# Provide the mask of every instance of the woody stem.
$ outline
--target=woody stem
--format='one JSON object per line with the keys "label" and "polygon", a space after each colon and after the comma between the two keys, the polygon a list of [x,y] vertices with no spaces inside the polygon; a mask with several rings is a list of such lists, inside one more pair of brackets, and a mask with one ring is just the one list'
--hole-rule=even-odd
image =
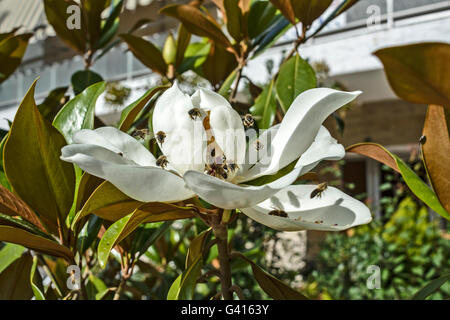
{"label": "woody stem", "polygon": [[213,231],[215,236],[217,240],[218,254],[220,269],[221,290],[222,294],[224,300],[233,300],[233,294],[231,289],[232,285],[231,274],[230,260],[228,244],[227,225],[226,223],[221,223],[213,226]]}

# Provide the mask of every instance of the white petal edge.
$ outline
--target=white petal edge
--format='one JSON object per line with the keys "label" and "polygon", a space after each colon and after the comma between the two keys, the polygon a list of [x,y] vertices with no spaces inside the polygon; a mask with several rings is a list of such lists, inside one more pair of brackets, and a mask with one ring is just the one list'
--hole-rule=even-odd
{"label": "white petal edge", "polygon": [[325,119],[339,108],[355,99],[361,93],[360,91],[350,92],[345,92],[327,88],[314,88],[306,91],[300,94],[294,101],[285,115],[277,133],[272,142],[273,154],[270,159],[262,159],[261,163],[269,163],[262,168],[256,168],[250,172],[255,177],[269,174],[273,174],[301,156],[308,148],[312,143]]}
{"label": "white petal edge", "polygon": [[[372,219],[370,211],[366,205],[333,187],[329,187],[323,192],[321,197],[310,198],[310,194],[317,187],[314,185],[292,185],[285,188],[266,200],[253,207],[241,208],[241,211],[253,220],[277,230],[284,231],[314,230],[331,231],[338,231],[347,229],[355,226],[369,223]],[[267,214],[274,209],[283,210],[288,214],[289,218],[280,217]]]}
{"label": "white petal edge", "polygon": [[94,144],[108,149],[117,153],[122,153],[124,157],[129,159],[142,166],[155,166],[156,161],[153,155],[138,141],[129,135],[113,127],[103,127],[93,130],[84,129],[74,133],[74,143],[81,144]]}
{"label": "white petal edge", "polygon": [[171,172],[152,166],[146,167],[126,163],[126,159],[102,147],[85,145],[74,144],[63,147],[61,159],[65,161],[75,163],[83,170],[93,175],[109,181],[125,194],[134,199],[144,202],[175,202],[185,200],[196,195],[185,186],[185,182],[182,178]]}
{"label": "white petal edge", "polygon": [[286,175],[268,184],[260,186],[238,185],[195,171],[187,171],[183,177],[186,182],[187,186],[203,199],[214,206],[225,209],[233,209],[241,207],[249,207],[257,204],[273,195],[283,188],[293,183],[299,175],[300,168],[293,170]]}

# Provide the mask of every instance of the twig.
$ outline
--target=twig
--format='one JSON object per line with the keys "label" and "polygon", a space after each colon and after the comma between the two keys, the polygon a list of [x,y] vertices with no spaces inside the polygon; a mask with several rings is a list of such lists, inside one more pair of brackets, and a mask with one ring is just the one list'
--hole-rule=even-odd
{"label": "twig", "polygon": [[235,284],[233,285],[232,285],[230,289],[231,289],[232,292],[235,292],[239,299],[240,300],[245,300],[245,297],[244,297],[242,289],[237,285]]}

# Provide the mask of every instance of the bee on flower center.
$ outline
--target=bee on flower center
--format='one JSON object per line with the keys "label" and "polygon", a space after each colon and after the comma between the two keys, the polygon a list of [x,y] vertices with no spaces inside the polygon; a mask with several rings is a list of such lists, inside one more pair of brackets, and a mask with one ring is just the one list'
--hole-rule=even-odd
{"label": "bee on flower center", "polygon": [[159,166],[164,169],[168,164],[169,163],[166,156],[162,155],[156,160],[156,165]]}
{"label": "bee on flower center", "polygon": [[157,141],[161,144],[163,144],[166,137],[166,135],[163,131],[159,131],[158,133],[157,131],[156,137]]}
{"label": "bee on flower center", "polygon": [[138,137],[142,139],[146,139],[144,138],[149,134],[149,130],[147,129],[138,129],[140,130],[135,130],[131,135],[134,137]]}
{"label": "bee on flower center", "polygon": [[196,120],[198,118],[202,116],[200,109],[196,108],[194,108],[190,110],[189,109],[188,113],[190,117],[192,120]]}
{"label": "bee on flower center", "polygon": [[243,124],[246,129],[253,127],[255,123],[255,121],[252,115],[251,114],[247,114],[243,116],[242,120]]}
{"label": "bee on flower center", "polygon": [[327,189],[328,185],[327,182],[322,182],[324,183],[320,183],[311,193],[310,196],[311,199],[317,196],[319,198],[321,198],[323,192]]}
{"label": "bee on flower center", "polygon": [[268,215],[281,217],[288,218],[288,214],[284,211],[279,209],[275,209],[273,210],[269,212],[268,211]]}

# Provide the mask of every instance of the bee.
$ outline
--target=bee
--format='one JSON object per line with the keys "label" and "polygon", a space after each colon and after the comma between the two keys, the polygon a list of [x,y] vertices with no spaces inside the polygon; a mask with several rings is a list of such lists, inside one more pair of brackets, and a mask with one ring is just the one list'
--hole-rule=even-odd
{"label": "bee", "polygon": [[242,120],[243,124],[246,129],[253,127],[255,123],[255,121],[252,115],[251,114],[247,114],[243,116]]}
{"label": "bee", "polygon": [[163,144],[166,137],[166,134],[162,131],[158,131],[156,134],[156,138],[159,143],[162,144]]}
{"label": "bee", "polygon": [[119,156],[123,157],[123,153],[121,152],[117,153]]}
{"label": "bee", "polygon": [[262,150],[264,146],[260,141],[261,140],[256,140],[255,144],[255,148],[257,152],[258,151]]}
{"label": "bee", "polygon": [[202,116],[200,109],[196,108],[194,108],[190,110],[189,109],[188,113],[190,117],[192,120],[196,120],[198,118]]}
{"label": "bee", "polygon": [[314,221],[314,223],[318,224],[322,224],[323,222],[323,220],[316,220],[318,221]]}
{"label": "bee", "polygon": [[311,192],[310,197],[311,199],[317,196],[319,198],[321,197],[323,192],[327,189],[328,185],[327,182],[324,182],[317,185],[316,189],[315,189]]}
{"label": "bee", "polygon": [[147,129],[141,129],[139,130],[135,130],[132,134],[133,137],[140,137],[141,139],[145,139],[145,137],[149,134],[149,130]]}
{"label": "bee", "polygon": [[233,172],[239,168],[240,167],[236,164],[234,163],[230,163],[227,165],[229,170],[232,172]]}
{"label": "bee", "polygon": [[422,145],[426,143],[426,139],[427,140],[425,135],[422,135],[419,140],[420,144],[422,144]]}
{"label": "bee", "polygon": [[162,155],[156,160],[156,165],[159,166],[164,169],[168,164],[169,163],[166,156]]}
{"label": "bee", "polygon": [[281,217],[288,218],[288,214],[284,211],[279,209],[275,209],[273,210],[269,212],[268,211],[268,215],[276,216]]}

